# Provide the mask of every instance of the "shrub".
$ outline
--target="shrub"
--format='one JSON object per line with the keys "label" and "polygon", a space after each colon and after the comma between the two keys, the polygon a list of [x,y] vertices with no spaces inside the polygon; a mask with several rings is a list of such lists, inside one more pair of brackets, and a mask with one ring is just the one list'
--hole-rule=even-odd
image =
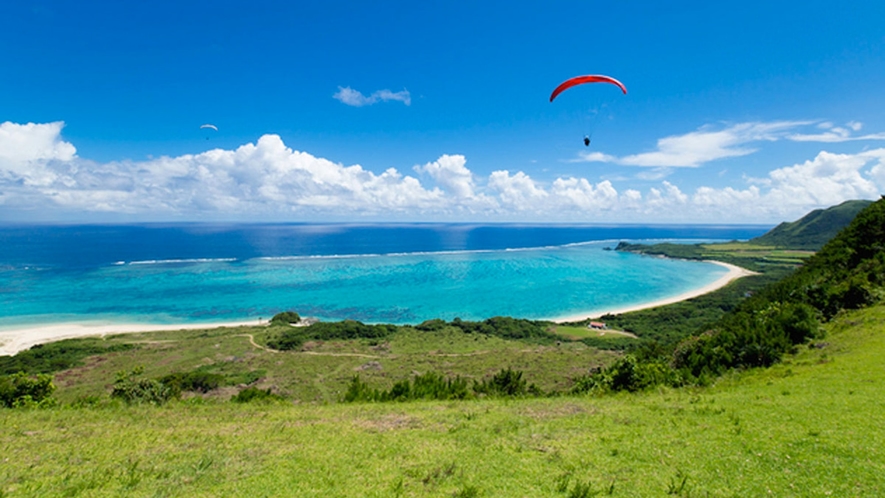
{"label": "shrub", "polygon": [[495,374],[492,378],[479,382],[474,382],[473,390],[479,394],[484,394],[492,396],[521,396],[526,394],[527,390],[526,381],[523,377],[523,371],[514,371],[509,367]]}
{"label": "shrub", "polygon": [[532,340],[543,343],[551,343],[562,338],[548,331],[550,324],[546,322],[497,316],[478,322],[464,321],[459,318],[454,319],[451,324],[466,333],[475,333],[500,337],[507,339],[515,339]]}
{"label": "shrub", "polygon": [[301,318],[299,314],[293,311],[286,311],[284,312],[278,313],[272,317],[270,323],[274,325],[279,324],[283,324],[283,325],[301,322]]}
{"label": "shrub", "polygon": [[571,392],[577,394],[596,390],[603,391],[619,391],[636,392],[657,385],[666,385],[677,386],[682,384],[682,376],[667,364],[657,360],[648,359],[642,360],[631,354],[622,357],[604,369],[598,369],[589,375],[577,378]]}
{"label": "shrub", "polygon": [[160,405],[179,396],[181,391],[158,380],[140,377],[143,372],[143,367],[136,367],[130,372],[122,371],[117,373],[111,397],[122,400],[129,404],[135,404],[146,403]]}
{"label": "shrub", "polygon": [[467,381],[460,377],[448,378],[434,372],[428,372],[421,375],[416,375],[411,382],[407,379],[397,382],[387,391],[381,391],[371,388],[356,375],[352,379],[343,398],[344,402],[371,401],[409,401],[422,399],[439,400],[466,399],[470,394]]}
{"label": "shrub", "polygon": [[267,342],[269,346],[278,350],[292,350],[299,349],[307,340],[344,340],[365,338],[366,339],[376,339],[383,338],[396,331],[397,327],[389,324],[369,325],[353,320],[345,320],[338,322],[318,322],[306,327],[292,328],[285,330],[276,338]]}
{"label": "shrub", "polygon": [[345,402],[360,402],[377,401],[381,399],[378,390],[370,388],[366,383],[361,381],[359,375],[354,375],[352,378],[347,390],[344,395],[343,400]]}
{"label": "shrub", "polygon": [[206,393],[217,388],[225,382],[225,375],[200,370],[196,370],[185,373],[173,373],[160,378],[158,381],[164,384],[175,390],[182,391],[189,391]]}
{"label": "shrub", "polygon": [[0,376],[0,406],[11,407],[36,406],[46,406],[52,404],[51,396],[56,388],[52,381],[52,376],[45,374],[38,374],[34,376],[30,376],[22,372],[10,375]]}

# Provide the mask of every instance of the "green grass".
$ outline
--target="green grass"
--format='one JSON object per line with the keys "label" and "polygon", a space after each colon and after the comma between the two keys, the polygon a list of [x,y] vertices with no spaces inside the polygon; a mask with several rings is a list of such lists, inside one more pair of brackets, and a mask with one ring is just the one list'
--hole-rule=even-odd
{"label": "green grass", "polygon": [[[471,496],[494,497],[531,496],[665,496],[879,496],[885,494],[885,399],[882,395],[885,378],[885,305],[840,316],[829,325],[825,348],[806,347],[772,369],[733,373],[707,388],[658,391],[596,398],[582,397],[375,404],[241,404],[200,400],[174,403],[163,407],[107,405],[82,409],[0,410],[0,496]],[[251,347],[246,338],[214,336],[194,339],[218,343],[219,355],[253,353],[250,360],[292,369],[310,357],[298,352],[289,359]],[[184,363],[202,360],[175,343],[162,350],[161,343],[146,344],[140,352]],[[420,354],[419,338],[407,336],[389,341],[390,355]],[[318,345],[318,351],[373,351],[370,344]],[[490,344],[477,344],[474,349],[452,338],[461,353],[484,351]],[[441,335],[434,347],[445,349],[449,339]]]}
{"label": "green grass", "polygon": [[[137,344],[137,349],[115,352],[87,358],[85,364],[56,374],[57,398],[63,402],[71,402],[81,397],[107,394],[116,372],[140,365],[145,367],[144,376],[157,378],[174,371],[184,372],[207,366],[211,371],[229,376],[262,370],[265,374],[254,386],[263,389],[269,388],[287,398],[303,402],[336,403],[356,373],[373,388],[388,389],[396,382],[428,371],[480,380],[507,367],[523,371],[527,380],[545,391],[567,389],[571,378],[586,373],[588,369],[611,362],[612,354],[578,343],[567,342],[545,345],[478,334],[467,334],[453,327],[430,333],[404,327],[386,339],[319,341],[306,343],[303,351],[276,352],[261,348],[265,339],[274,334],[273,328],[263,327],[240,327],[201,331],[184,331],[118,335],[106,339],[111,344]],[[213,391],[206,396],[227,400],[241,388],[234,386]],[[253,346],[250,335],[258,345]]]}

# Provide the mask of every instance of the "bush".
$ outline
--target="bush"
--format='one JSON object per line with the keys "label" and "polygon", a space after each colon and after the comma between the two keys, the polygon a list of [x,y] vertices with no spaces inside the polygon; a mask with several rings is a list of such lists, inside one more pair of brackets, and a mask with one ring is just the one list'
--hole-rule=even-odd
{"label": "bush", "polygon": [[343,398],[344,402],[371,401],[385,402],[390,401],[409,401],[422,399],[433,400],[443,400],[464,399],[470,396],[467,381],[461,377],[447,378],[431,371],[421,375],[416,375],[411,382],[407,379],[395,383],[389,391],[382,391],[370,388],[366,383],[362,382],[357,374],[353,377]]}
{"label": "bush", "polygon": [[299,314],[293,311],[285,311],[277,314],[273,316],[270,322],[273,325],[280,324],[284,324],[282,325],[297,323],[301,321],[301,318]]}
{"label": "bush", "polygon": [[365,338],[370,339],[377,339],[386,337],[397,330],[397,326],[387,324],[369,325],[353,320],[345,320],[338,322],[318,322],[306,327],[292,328],[285,330],[276,338],[267,342],[269,346],[278,350],[292,350],[299,349],[307,340],[345,340]]}
{"label": "bush", "polygon": [[380,401],[380,394],[378,390],[370,388],[366,383],[361,381],[359,375],[354,375],[343,397],[343,402],[359,402]]}
{"label": "bush", "polygon": [[122,400],[129,404],[136,404],[145,403],[161,405],[172,399],[176,398],[181,394],[179,390],[158,380],[140,377],[143,372],[143,367],[136,367],[130,372],[122,371],[117,373],[111,397]]}
{"label": "bush", "polygon": [[0,376],[0,406],[9,407],[40,406],[45,406],[53,404],[51,396],[56,388],[52,381],[52,376],[45,374],[38,374],[34,376],[29,376],[22,371],[15,374]]}
{"label": "bush", "polygon": [[677,386],[682,384],[682,376],[668,365],[660,361],[648,359],[642,360],[629,353],[604,369],[599,369],[589,375],[580,377],[576,380],[571,392],[575,394],[593,391],[621,391],[634,392],[658,385],[664,385]]}
{"label": "bush", "polygon": [[225,375],[200,370],[196,370],[185,373],[173,373],[165,376],[159,379],[160,382],[175,390],[182,391],[188,391],[206,393],[217,388],[225,382]]}
{"label": "bush", "polygon": [[523,377],[523,372],[519,371],[515,371],[508,367],[507,369],[503,369],[490,379],[479,382],[474,382],[473,388],[476,393],[494,396],[521,396],[526,394],[527,390],[526,381]]}
{"label": "bush", "polygon": [[452,321],[451,325],[459,328],[466,333],[475,333],[499,337],[512,340],[514,339],[531,340],[542,343],[551,343],[562,338],[548,331],[550,323],[546,322],[497,316],[480,322],[463,321],[457,318]]}

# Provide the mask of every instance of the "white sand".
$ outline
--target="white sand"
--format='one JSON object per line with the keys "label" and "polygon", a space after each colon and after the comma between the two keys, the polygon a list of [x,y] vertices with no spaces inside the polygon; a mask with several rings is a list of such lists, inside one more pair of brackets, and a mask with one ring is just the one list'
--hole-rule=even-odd
{"label": "white sand", "polygon": [[141,332],[198,329],[210,329],[220,327],[230,327],[246,325],[255,325],[266,322],[254,321],[193,324],[172,324],[168,325],[132,323],[128,324],[101,322],[74,322],[6,329],[0,329],[0,355],[12,355],[36,345],[71,338],[75,338]]}
{"label": "white sand", "polygon": [[553,321],[561,323],[566,322],[574,322],[584,320],[590,318],[598,318],[607,314],[619,314],[666,305],[685,300],[691,299],[716,290],[723,287],[732,281],[743,277],[757,274],[757,273],[740,267],[722,262],[709,260],[705,262],[717,264],[726,268],[729,270],[726,274],[717,280],[701,288],[697,289],[672,297],[659,300],[626,307],[610,309],[590,311],[584,313],[568,316],[555,318]]}

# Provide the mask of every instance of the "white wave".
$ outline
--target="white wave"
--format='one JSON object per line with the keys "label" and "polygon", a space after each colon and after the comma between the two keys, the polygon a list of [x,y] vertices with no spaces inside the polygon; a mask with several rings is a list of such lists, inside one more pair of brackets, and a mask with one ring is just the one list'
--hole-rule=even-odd
{"label": "white wave", "polygon": [[135,265],[152,265],[175,264],[202,263],[223,262],[230,262],[237,261],[237,258],[186,258],[184,259],[175,259],[153,260],[132,261],[127,263],[123,262],[114,263],[117,265],[122,264]]}

